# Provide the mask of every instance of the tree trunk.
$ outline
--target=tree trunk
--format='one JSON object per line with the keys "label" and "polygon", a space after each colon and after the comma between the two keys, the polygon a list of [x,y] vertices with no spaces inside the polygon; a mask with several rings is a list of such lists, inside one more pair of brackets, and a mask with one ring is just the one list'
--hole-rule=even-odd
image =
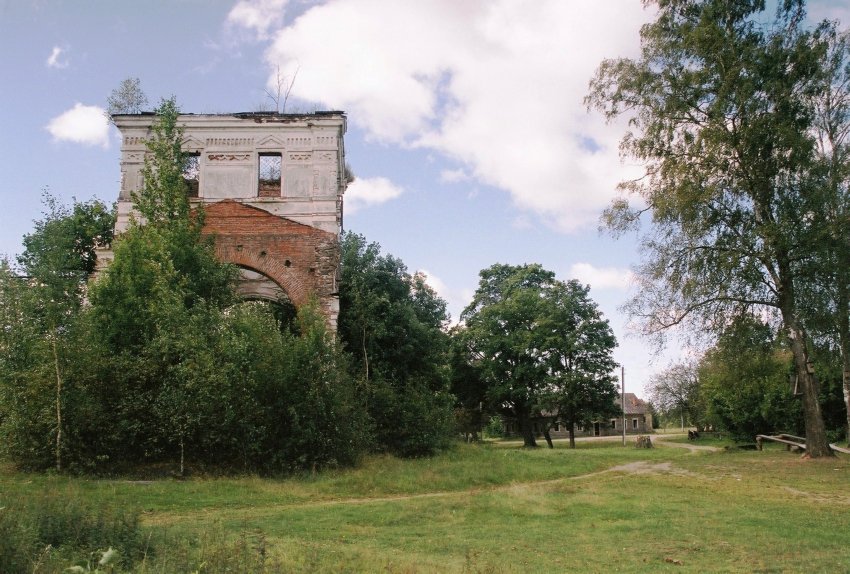
{"label": "tree trunk", "polygon": [[179,474],[181,478],[185,476],[184,471],[185,450],[184,445],[184,439],[181,434],[180,441],[180,467]]}
{"label": "tree trunk", "polygon": [[[807,335],[800,321],[788,253],[781,248],[777,248],[776,260],[777,266],[775,277],[778,307],[786,330],[794,361],[795,370],[802,393],[802,402],[805,428],[807,456],[815,457],[835,456],[828,444],[824,422],[820,407],[818,387],[814,374],[814,368],[807,351]],[[762,219],[769,221],[771,216],[767,213]]]}
{"label": "tree trunk", "polygon": [[367,349],[366,344],[366,330],[365,325],[362,330],[362,347],[364,360],[365,374],[365,378],[367,382],[369,379],[369,365]]}
{"label": "tree trunk", "polygon": [[810,361],[806,347],[806,333],[793,319],[786,322],[788,336],[794,360],[795,371],[802,394],[802,400],[805,428],[807,456],[814,457],[835,456],[829,446],[819,401],[819,390],[814,375],[814,368]]}
{"label": "tree trunk", "polygon": [[[846,438],[848,446],[850,447],[850,293],[848,293],[848,286],[842,282],[839,288],[837,316],[838,314],[838,326],[839,344],[842,363],[842,377],[847,427],[847,433]],[[843,282],[843,276],[838,280]]]}
{"label": "tree trunk", "polygon": [[550,433],[548,426],[544,429],[544,430],[543,434],[547,444],[548,448],[552,449],[554,448]]}
{"label": "tree trunk", "polygon": [[575,429],[574,425],[570,423],[569,426],[569,445],[571,449],[575,449],[576,448],[575,441]]}
{"label": "tree trunk", "polygon": [[536,448],[537,444],[534,436],[532,423],[527,415],[523,414],[518,416],[518,420],[523,438],[524,442],[524,447],[531,448]]}
{"label": "tree trunk", "polygon": [[62,472],[62,467],[61,449],[62,447],[62,411],[61,407],[62,387],[62,380],[60,371],[56,338],[55,332],[52,338],[52,347],[56,379],[56,416],[57,424],[55,452],[56,464],[56,468],[57,472]]}
{"label": "tree trunk", "polygon": [[846,439],[849,448],[850,446],[850,334],[846,338],[842,335],[842,339],[840,345],[841,349],[842,367],[842,380],[843,396],[845,405],[846,425]]}

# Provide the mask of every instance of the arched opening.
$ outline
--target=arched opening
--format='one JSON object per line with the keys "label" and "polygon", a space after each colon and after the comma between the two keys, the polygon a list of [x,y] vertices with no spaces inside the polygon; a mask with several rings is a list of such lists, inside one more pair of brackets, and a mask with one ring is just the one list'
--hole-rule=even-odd
{"label": "arched opening", "polygon": [[236,288],[237,295],[244,301],[258,302],[268,306],[270,311],[274,316],[280,326],[281,331],[289,331],[298,334],[297,308],[283,288],[267,276],[255,270],[240,265]]}

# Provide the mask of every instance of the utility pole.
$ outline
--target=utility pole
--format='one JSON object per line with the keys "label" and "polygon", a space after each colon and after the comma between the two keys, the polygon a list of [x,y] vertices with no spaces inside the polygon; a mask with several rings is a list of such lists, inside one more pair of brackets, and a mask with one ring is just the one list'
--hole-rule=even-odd
{"label": "utility pole", "polygon": [[625,402],[625,389],[624,370],[624,366],[621,365],[621,398],[622,420],[622,436],[623,446],[626,446],[626,425]]}

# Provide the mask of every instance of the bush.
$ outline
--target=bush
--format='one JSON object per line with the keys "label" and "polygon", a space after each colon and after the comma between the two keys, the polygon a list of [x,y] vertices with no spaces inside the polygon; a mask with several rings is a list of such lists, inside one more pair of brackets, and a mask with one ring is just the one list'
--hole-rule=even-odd
{"label": "bush", "polygon": [[414,380],[401,389],[396,389],[392,385],[378,381],[374,382],[370,394],[369,411],[375,422],[377,444],[384,449],[398,456],[409,457],[430,456],[449,445],[454,434],[454,426],[453,397],[445,392],[434,392],[425,385]]}
{"label": "bush", "polygon": [[492,438],[502,438],[504,435],[504,429],[501,417],[497,416],[492,416],[489,420],[484,430],[485,436]]}

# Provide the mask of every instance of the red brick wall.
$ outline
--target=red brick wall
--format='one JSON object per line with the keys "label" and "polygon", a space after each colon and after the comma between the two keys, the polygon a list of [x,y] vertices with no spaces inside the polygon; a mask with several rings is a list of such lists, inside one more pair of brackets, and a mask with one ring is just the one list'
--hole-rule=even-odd
{"label": "red brick wall", "polygon": [[261,209],[230,200],[205,205],[204,233],[214,235],[216,252],[220,259],[261,273],[273,280],[283,289],[296,307],[306,303],[312,294],[317,297],[331,322],[335,324],[334,302],[337,298],[336,280],[339,261],[339,248],[337,235],[281,217],[275,216]]}

